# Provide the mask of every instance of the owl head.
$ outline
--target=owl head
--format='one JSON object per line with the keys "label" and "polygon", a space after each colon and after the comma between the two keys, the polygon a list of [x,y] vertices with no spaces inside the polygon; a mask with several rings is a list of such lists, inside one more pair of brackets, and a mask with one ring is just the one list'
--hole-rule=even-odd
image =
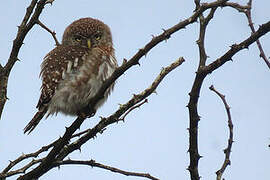
{"label": "owl head", "polygon": [[100,47],[104,46],[107,47],[111,47],[113,46],[112,41],[112,36],[109,27],[105,24],[99,20],[91,18],[87,17],[89,18],[82,18],[73,22],[65,29],[62,40],[62,44],[65,45],[77,45],[89,48]]}

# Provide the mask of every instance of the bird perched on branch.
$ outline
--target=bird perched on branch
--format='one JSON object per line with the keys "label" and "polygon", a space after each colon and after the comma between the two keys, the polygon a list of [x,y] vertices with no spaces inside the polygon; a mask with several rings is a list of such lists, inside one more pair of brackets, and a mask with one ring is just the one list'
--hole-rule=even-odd
{"label": "bird perched on branch", "polygon": [[[103,83],[114,71],[118,67],[114,52],[111,33],[109,27],[99,20],[91,18],[81,18],[83,19],[76,20],[65,29],[62,40],[62,44],[58,46],[46,55],[41,66],[41,71],[40,75],[42,78],[41,94],[37,105],[38,111],[24,129],[24,133],[28,132],[29,133],[36,127],[45,114],[48,116],[61,112],[68,115],[79,115],[83,108],[87,107],[90,98],[92,98],[99,90]],[[106,92],[103,99],[98,102],[94,108],[96,109],[102,105],[112,90],[114,85],[112,85]]]}

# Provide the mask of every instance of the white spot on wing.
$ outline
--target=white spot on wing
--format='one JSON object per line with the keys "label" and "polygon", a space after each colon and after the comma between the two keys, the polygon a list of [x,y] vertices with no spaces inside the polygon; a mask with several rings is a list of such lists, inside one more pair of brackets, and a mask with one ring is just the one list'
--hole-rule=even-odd
{"label": "white spot on wing", "polygon": [[78,60],[80,59],[76,58],[75,57],[74,66],[75,67],[79,66],[78,65]]}
{"label": "white spot on wing", "polygon": [[72,65],[72,62],[70,61],[68,61],[67,68],[67,73],[70,73]]}
{"label": "white spot on wing", "polygon": [[65,79],[66,74],[64,70],[62,73],[62,79]]}

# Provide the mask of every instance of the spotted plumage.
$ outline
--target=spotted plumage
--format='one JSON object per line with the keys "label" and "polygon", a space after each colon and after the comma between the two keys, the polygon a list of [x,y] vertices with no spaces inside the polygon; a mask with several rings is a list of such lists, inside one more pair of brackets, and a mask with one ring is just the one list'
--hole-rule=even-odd
{"label": "spotted plumage", "polygon": [[[78,115],[81,109],[85,108],[90,100],[98,91],[105,80],[113,73],[117,66],[117,62],[114,55],[111,33],[109,27],[102,22],[98,20],[90,18],[83,18],[74,22],[67,27],[63,35],[62,44],[58,46],[46,55],[41,66],[41,71],[40,75],[42,79],[41,95],[37,105],[38,111],[33,118],[24,129],[24,132],[32,131],[40,121],[45,114],[48,116],[60,112],[70,115]],[[96,110],[107,98],[113,88],[113,84],[105,94],[104,99],[99,102],[95,107]]]}

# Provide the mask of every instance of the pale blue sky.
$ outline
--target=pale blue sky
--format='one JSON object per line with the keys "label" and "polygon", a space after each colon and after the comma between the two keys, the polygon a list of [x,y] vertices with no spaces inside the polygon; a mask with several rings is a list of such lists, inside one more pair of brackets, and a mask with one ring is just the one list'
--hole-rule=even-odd
{"label": "pale blue sky", "polygon": [[[115,90],[103,107],[97,112],[96,117],[90,120],[86,120],[81,129],[89,128],[98,122],[98,116],[108,116],[117,109],[119,103],[124,103],[131,98],[133,93],[137,93],[147,88],[160,71],[162,67],[166,66],[182,55],[187,61],[179,68],[168,75],[157,89],[157,94],[153,94],[149,99],[149,103],[131,113],[127,118],[125,122],[112,125],[101,135],[85,144],[82,148],[82,153],[75,152],[69,157],[75,159],[94,159],[98,162],[125,170],[141,172],[146,172],[161,179],[189,179],[189,172],[185,169],[189,166],[188,143],[188,111],[187,106],[190,91],[198,62],[198,49],[195,42],[198,37],[199,25],[195,23],[176,33],[166,42],[162,42],[149,53],[146,58],[141,58],[141,66],[133,67],[118,80]],[[232,58],[234,62],[229,62],[206,78],[202,90],[198,106],[201,119],[199,126],[199,153],[203,156],[199,164],[199,172],[203,179],[215,179],[215,173],[220,167],[224,159],[223,149],[226,147],[228,134],[227,117],[221,100],[207,88],[212,84],[222,93],[226,94],[226,98],[230,106],[234,125],[234,142],[231,157],[232,165],[228,167],[224,176],[225,179],[243,179],[250,180],[257,179],[266,180],[270,179],[269,167],[270,157],[270,135],[269,131],[270,123],[269,115],[270,97],[269,70],[260,58],[257,48],[254,43],[248,50],[244,50]],[[53,6],[47,5],[42,14],[40,20],[57,33],[57,37],[60,41],[65,27],[73,21],[82,17],[92,17],[100,19],[111,27],[117,59],[120,65],[124,57],[128,59],[149,41],[152,35],[160,34],[163,28],[169,28],[192,14],[194,7],[194,2],[189,0],[147,1],[109,1],[101,0],[96,2],[84,0],[68,1],[55,0]],[[55,45],[51,35],[36,25],[26,38],[18,56],[21,61],[15,65],[10,76],[8,87],[8,94],[9,100],[6,104],[0,123],[0,169],[8,165],[8,160],[13,160],[23,152],[30,153],[58,138],[75,118],[60,115],[43,120],[31,135],[23,135],[23,128],[30,120],[36,111],[35,107],[39,97],[41,81],[38,76],[43,58]],[[228,50],[230,45],[241,41],[250,35],[250,30],[245,16],[229,8],[218,9],[213,21],[208,26],[205,44],[209,62],[214,60]],[[26,8],[30,1],[21,1],[10,0],[1,2],[0,13],[0,19],[3,25],[0,31],[0,63],[4,64],[9,54],[17,30],[16,26],[20,24]],[[84,166],[64,166],[60,170],[56,168],[40,178],[41,180],[54,179],[63,179],[67,180],[82,179],[138,180],[143,178],[128,177],[103,170]],[[262,23],[269,21],[269,13],[270,1],[254,0],[253,19],[256,28]],[[270,35],[268,34],[261,39],[266,53],[270,57]],[[234,1],[246,4],[248,0]]]}

